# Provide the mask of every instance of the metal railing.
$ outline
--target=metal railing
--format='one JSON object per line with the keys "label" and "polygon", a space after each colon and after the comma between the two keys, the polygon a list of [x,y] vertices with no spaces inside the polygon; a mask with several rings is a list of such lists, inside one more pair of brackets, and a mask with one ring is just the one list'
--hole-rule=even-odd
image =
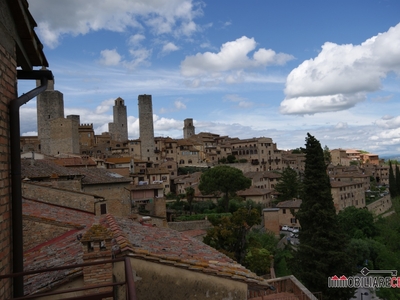
{"label": "metal railing", "polygon": [[42,273],[63,270],[81,268],[89,266],[108,264],[106,263],[124,262],[125,280],[116,282],[88,286],[79,288],[67,289],[59,291],[42,292],[15,298],[10,298],[7,300],[23,300],[34,299],[42,297],[59,295],[80,292],[89,291],[95,289],[108,287],[112,288],[111,291],[86,293],[80,296],[76,296],[63,299],[76,300],[98,300],[106,298],[119,299],[114,292],[114,287],[125,285],[126,291],[126,300],[137,300],[135,287],[131,263],[129,257],[124,258],[119,258],[87,263],[68,265],[54,268],[50,268],[38,270],[15,273],[3,275],[0,275],[0,279],[20,277]]}

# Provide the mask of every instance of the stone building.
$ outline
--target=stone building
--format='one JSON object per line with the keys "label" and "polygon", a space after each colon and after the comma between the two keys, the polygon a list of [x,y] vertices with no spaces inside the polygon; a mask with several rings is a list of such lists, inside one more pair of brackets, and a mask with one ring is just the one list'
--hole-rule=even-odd
{"label": "stone building", "polygon": [[109,124],[109,131],[111,136],[111,140],[115,141],[116,142],[124,142],[128,141],[128,131],[127,112],[127,108],[124,103],[124,101],[122,98],[118,97],[115,101],[115,105],[113,107],[113,122]]}
{"label": "stone building", "polygon": [[[34,30],[36,23],[29,11],[27,0],[0,0],[0,130],[0,151],[1,155],[0,166],[0,226],[1,230],[0,239],[0,276],[14,272],[19,272],[23,271],[22,222],[22,208],[20,186],[20,176],[15,171],[19,169],[20,140],[19,107],[29,101],[47,88],[48,80],[52,79],[51,71],[35,71],[34,67],[47,67],[48,63],[43,51],[43,47]],[[0,299],[6,299],[23,296],[23,277],[0,278]],[[28,92],[18,98],[17,79],[42,80],[39,88]]]}
{"label": "stone building", "polygon": [[138,101],[139,123],[140,136],[141,156],[142,160],[145,160],[149,162],[156,162],[154,133],[153,120],[152,97],[151,95],[138,95]]}
{"label": "stone building", "polygon": [[189,138],[195,134],[195,128],[193,124],[193,119],[189,118],[188,118],[184,120],[183,137],[184,139],[188,139]]}

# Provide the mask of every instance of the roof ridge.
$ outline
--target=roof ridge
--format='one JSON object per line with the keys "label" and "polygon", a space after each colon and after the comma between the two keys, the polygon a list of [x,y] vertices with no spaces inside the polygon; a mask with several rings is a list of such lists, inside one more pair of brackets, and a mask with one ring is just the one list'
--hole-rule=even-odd
{"label": "roof ridge", "polygon": [[122,253],[123,252],[129,250],[135,252],[135,251],[129,240],[121,228],[118,224],[113,215],[107,213],[106,218],[107,222],[114,236],[115,241],[118,245]]}

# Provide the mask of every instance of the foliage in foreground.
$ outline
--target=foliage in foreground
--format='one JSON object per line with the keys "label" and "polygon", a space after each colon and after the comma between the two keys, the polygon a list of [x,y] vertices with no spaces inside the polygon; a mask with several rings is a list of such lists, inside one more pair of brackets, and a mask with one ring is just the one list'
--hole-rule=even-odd
{"label": "foliage in foreground", "polygon": [[300,244],[294,255],[294,274],[311,292],[322,292],[325,299],[349,299],[354,295],[354,290],[350,289],[329,289],[327,283],[327,278],[336,274],[342,274],[353,275],[352,270],[351,262],[344,250],[348,248],[349,239],[340,228],[331,192],[330,180],[326,171],[326,163],[323,151],[318,140],[310,134],[307,134],[306,141],[306,155],[302,194],[302,203],[300,208],[296,215],[302,228],[299,235]]}

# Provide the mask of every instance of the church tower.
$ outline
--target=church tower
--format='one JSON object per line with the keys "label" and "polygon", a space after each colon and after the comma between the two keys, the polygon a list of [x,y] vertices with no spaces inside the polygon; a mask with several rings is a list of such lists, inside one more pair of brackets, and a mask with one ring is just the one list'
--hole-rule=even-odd
{"label": "church tower", "polygon": [[118,97],[115,101],[115,105],[113,107],[113,123],[109,123],[109,130],[111,137],[112,140],[118,142],[126,142],[128,139],[128,133],[127,112],[127,108],[124,104],[124,100],[122,98]]}
{"label": "church tower", "polygon": [[155,162],[156,158],[155,151],[154,130],[153,123],[152,98],[152,95],[139,95],[138,98],[139,125],[141,151],[142,160],[151,162]]}
{"label": "church tower", "polygon": [[184,120],[183,137],[185,139],[187,139],[193,135],[195,135],[195,127],[193,125],[193,120],[192,118],[188,118]]}

